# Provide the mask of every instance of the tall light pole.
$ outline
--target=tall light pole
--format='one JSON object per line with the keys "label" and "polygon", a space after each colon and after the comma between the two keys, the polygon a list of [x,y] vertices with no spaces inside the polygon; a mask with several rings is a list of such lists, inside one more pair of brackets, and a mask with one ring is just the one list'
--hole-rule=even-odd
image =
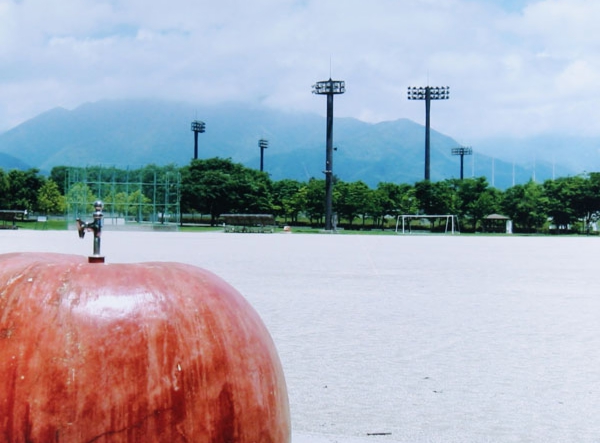
{"label": "tall light pole", "polygon": [[464,156],[467,155],[472,155],[472,148],[468,147],[455,147],[457,148],[452,148],[452,152],[451,150],[452,155],[459,155],[460,157],[460,179],[463,180],[464,176]]}
{"label": "tall light pole", "polygon": [[426,110],[426,122],[425,145],[425,180],[430,180],[430,104],[431,100],[442,100],[449,99],[449,86],[441,87],[433,87],[428,86],[424,87],[408,87],[408,100],[425,100]]}
{"label": "tall light pole", "polygon": [[332,140],[333,120],[333,96],[337,94],[343,94],[345,91],[345,81],[333,80],[331,79],[318,82],[312,86],[314,94],[323,95],[327,95],[327,111],[326,134],[326,166],[324,171],[326,179],[325,214],[325,230],[332,230],[332,207],[333,185],[333,144]]}
{"label": "tall light pole", "polygon": [[264,150],[268,148],[268,140],[264,139],[260,139],[258,142],[258,145],[260,149],[260,171],[262,172],[264,168]]}
{"label": "tall light pole", "polygon": [[198,133],[204,133],[205,131],[205,124],[203,121],[195,120],[191,122],[191,129],[194,133],[194,159],[198,159]]}

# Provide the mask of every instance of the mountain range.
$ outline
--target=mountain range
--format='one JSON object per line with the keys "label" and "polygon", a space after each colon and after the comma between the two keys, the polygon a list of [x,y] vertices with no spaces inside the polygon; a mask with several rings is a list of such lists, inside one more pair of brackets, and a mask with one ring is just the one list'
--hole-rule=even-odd
{"label": "mountain range", "polygon": [[[100,165],[135,168],[151,164],[189,165],[194,153],[194,137],[190,125],[192,120],[203,120],[207,131],[198,135],[199,158],[222,157],[258,169],[260,164],[259,138],[268,140],[268,147],[264,152],[264,168],[274,180],[289,178],[305,181],[312,177],[322,178],[325,162],[326,118],[316,114],[278,111],[265,107],[233,103],[208,106],[156,100],[119,100],[88,103],[71,110],[60,108],[52,109],[0,134],[0,167],[4,169],[35,167],[47,174],[53,166],[83,166]],[[411,183],[424,179],[424,126],[406,118],[373,124],[350,118],[335,118],[333,128],[334,159],[333,166],[334,174],[344,181],[351,182],[361,180],[373,188],[380,182]],[[533,179],[540,181],[550,178],[600,170],[599,139],[537,137],[528,139],[490,139],[481,141],[479,147],[473,147],[473,155],[464,157],[464,177],[485,176],[491,184],[501,189]],[[431,177],[433,181],[460,177],[460,158],[451,154],[451,149],[460,146],[454,139],[431,129]]]}

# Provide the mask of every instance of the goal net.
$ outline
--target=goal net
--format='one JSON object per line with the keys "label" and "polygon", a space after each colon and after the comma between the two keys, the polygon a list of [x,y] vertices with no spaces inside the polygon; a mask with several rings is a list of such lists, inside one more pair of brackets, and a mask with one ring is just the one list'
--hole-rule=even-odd
{"label": "goal net", "polygon": [[438,215],[412,215],[404,214],[397,217],[396,229],[396,233],[411,233],[411,222],[414,218],[420,220],[425,219],[434,221],[437,220],[445,220],[445,228],[444,233],[447,234],[449,233],[453,235],[459,232],[458,216],[450,214]]}

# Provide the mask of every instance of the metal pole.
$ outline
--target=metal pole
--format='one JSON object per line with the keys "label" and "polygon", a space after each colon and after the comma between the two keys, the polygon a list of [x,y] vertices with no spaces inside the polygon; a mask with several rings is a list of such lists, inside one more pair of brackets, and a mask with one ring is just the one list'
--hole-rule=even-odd
{"label": "metal pole", "polygon": [[269,147],[268,146],[268,140],[264,139],[260,139],[258,143],[258,145],[260,149],[260,171],[263,172],[264,168],[264,150]]}
{"label": "metal pole", "polygon": [[264,148],[261,147],[260,165],[260,171],[263,172],[264,170]]}
{"label": "metal pole", "polygon": [[428,86],[424,87],[408,87],[408,100],[425,100],[426,107],[425,138],[425,163],[424,180],[431,180],[430,171],[430,114],[431,100],[445,100],[449,98],[449,87],[435,87]]}
{"label": "metal pole", "polygon": [[426,121],[425,147],[425,165],[424,180],[430,180],[430,109],[431,99],[430,88],[428,85],[425,90]]}
{"label": "metal pole", "polygon": [[456,148],[452,148],[452,152],[451,150],[452,155],[459,155],[460,157],[460,180],[462,181],[464,178],[464,155],[471,155],[473,151],[472,152],[472,148],[468,147],[458,147]]}
{"label": "metal pole", "polygon": [[85,235],[85,231],[88,230],[93,231],[94,235],[93,244],[93,255],[88,257],[88,263],[104,263],[105,259],[101,254],[101,234],[103,222],[103,205],[102,201],[98,200],[94,202],[95,210],[93,214],[93,222],[87,223],[79,218],[76,219],[79,238],[83,239]]}
{"label": "metal pole", "polygon": [[194,160],[198,160],[198,133],[204,133],[205,131],[205,124],[203,121],[195,120],[191,122],[191,129],[194,133]]}
{"label": "metal pole", "polygon": [[93,216],[95,225],[93,231],[94,231],[93,254],[95,256],[100,256],[101,244],[101,240],[102,218],[103,217],[102,210],[102,206],[100,206],[98,210],[98,206],[95,211]]}
{"label": "metal pole", "polygon": [[326,176],[325,216],[325,230],[332,230],[333,218],[332,208],[333,190],[333,144],[332,140],[333,118],[333,94],[343,94],[345,91],[345,81],[330,80],[317,82],[313,87],[313,93],[321,95],[327,95],[327,110],[326,133],[326,163],[324,172]]}
{"label": "metal pole", "polygon": [[326,181],[326,213],[325,230],[332,230],[332,209],[333,187],[333,146],[332,142],[333,120],[333,93],[329,93],[327,96],[327,112],[326,135],[326,165],[325,169]]}

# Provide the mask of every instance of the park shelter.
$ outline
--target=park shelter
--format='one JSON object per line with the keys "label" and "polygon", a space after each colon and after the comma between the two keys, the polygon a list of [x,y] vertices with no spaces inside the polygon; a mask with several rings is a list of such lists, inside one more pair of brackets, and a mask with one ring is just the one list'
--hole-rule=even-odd
{"label": "park shelter", "polygon": [[489,215],[484,218],[484,232],[496,232],[501,233],[512,234],[512,220],[508,217],[504,215],[494,213]]}

